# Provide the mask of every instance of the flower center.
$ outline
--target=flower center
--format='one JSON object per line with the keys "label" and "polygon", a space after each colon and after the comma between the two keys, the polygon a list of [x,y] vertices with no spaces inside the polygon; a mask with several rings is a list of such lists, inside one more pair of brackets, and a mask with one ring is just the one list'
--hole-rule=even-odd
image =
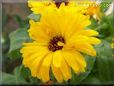
{"label": "flower center", "polygon": [[68,0],[53,0],[58,8],[60,7],[61,3],[63,3],[64,1],[65,5],[68,5]]}
{"label": "flower center", "polygon": [[50,40],[49,45],[48,47],[50,51],[55,52],[57,50],[58,50],[62,49],[65,43],[65,41],[63,37],[61,36],[56,36],[54,37]]}

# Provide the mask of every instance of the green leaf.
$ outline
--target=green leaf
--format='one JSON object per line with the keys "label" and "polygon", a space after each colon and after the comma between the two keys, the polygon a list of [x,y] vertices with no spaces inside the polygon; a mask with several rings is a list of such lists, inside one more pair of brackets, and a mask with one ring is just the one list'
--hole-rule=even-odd
{"label": "green leaf", "polygon": [[39,14],[33,14],[33,13],[29,15],[28,18],[33,20],[36,21],[40,21],[40,19],[41,15]]}
{"label": "green leaf", "polygon": [[38,78],[30,76],[30,83],[32,84],[36,84],[37,85],[42,83]]}
{"label": "green leaf", "polygon": [[114,81],[114,67],[113,69],[114,65],[114,58],[112,56],[112,50],[110,46],[110,43],[109,43],[105,41],[103,41],[101,45],[100,43],[100,45],[96,47],[98,53],[96,61],[96,65],[95,63],[96,67],[97,68],[95,68],[97,72],[97,77],[101,80],[102,84],[104,82]]}
{"label": "green leaf", "polygon": [[22,65],[20,69],[20,73],[25,80],[29,82],[29,84],[39,84],[40,82],[40,80],[38,78],[34,77],[32,77],[31,73],[29,69],[29,68],[23,66],[25,65]]}
{"label": "green leaf", "polygon": [[16,67],[14,71],[15,79],[16,84],[27,84],[27,83],[23,77],[22,78],[21,71],[21,66],[17,67]]}
{"label": "green leaf", "polygon": [[15,76],[11,74],[5,73],[3,71],[2,76],[2,84],[14,84],[15,82]]}
{"label": "green leaf", "polygon": [[9,53],[8,53],[11,59],[14,59],[19,57],[20,53],[19,54],[19,50],[22,46],[22,43],[26,42],[30,40],[28,35],[27,30],[26,28],[20,28],[15,31],[9,34],[11,35],[9,35],[10,41],[10,46]]}
{"label": "green leaf", "polygon": [[29,69],[25,67],[22,65],[21,67],[21,71],[20,71],[22,76],[24,77],[22,78],[28,79],[31,74]]}
{"label": "green leaf", "polygon": [[25,80],[20,73],[20,67],[17,67],[16,69],[15,67],[14,74],[11,74],[5,73],[3,71],[2,76],[2,84],[25,84],[29,83],[25,81]]}
{"label": "green leaf", "polygon": [[100,82],[99,78],[97,78],[94,74],[90,74],[87,78],[83,80],[80,84],[92,84],[96,85],[97,84],[101,84],[101,80]]}

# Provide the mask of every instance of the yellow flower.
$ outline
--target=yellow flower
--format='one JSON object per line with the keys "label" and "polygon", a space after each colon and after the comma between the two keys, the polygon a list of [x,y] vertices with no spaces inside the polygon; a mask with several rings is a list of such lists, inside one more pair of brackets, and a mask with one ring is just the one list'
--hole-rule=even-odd
{"label": "yellow flower", "polygon": [[85,6],[85,14],[93,16],[94,18],[100,20],[100,18],[102,14],[100,10],[100,4],[96,4],[98,3],[91,1],[89,1],[84,4],[88,4],[86,5]]}
{"label": "yellow flower", "polygon": [[[66,4],[65,5],[65,6],[70,7],[77,7],[78,10],[80,10],[78,11],[82,13],[83,9],[84,10],[83,7],[78,5],[77,2],[78,1],[66,0],[28,0],[28,5],[31,9],[33,12],[33,13],[37,14],[41,13],[40,14],[45,10],[52,8],[59,8],[62,3]],[[84,12],[85,12],[86,11],[84,11]]]}
{"label": "yellow flower", "polygon": [[98,36],[98,32],[88,29],[83,29],[91,23],[89,19],[89,16],[85,16],[79,13],[75,7],[66,7],[65,4],[60,4],[62,5],[58,8],[60,9],[51,8],[46,11],[43,11],[40,21],[41,22],[36,22],[32,20],[30,20],[30,28],[28,31],[30,36],[33,40],[33,42],[29,43],[24,43],[24,47],[21,50],[22,55],[23,59],[23,64],[31,70],[31,73],[33,77],[36,77],[40,79],[44,82],[46,82],[50,80],[50,71],[52,71],[55,77],[58,82],[63,82],[63,80],[67,80],[71,79],[72,75],[71,74],[71,67],[75,73],[78,74],[81,72],[84,72],[86,67],[86,62],[82,54],[80,53],[85,53],[92,56],[96,56],[96,52],[92,45],[101,43],[99,42],[101,41],[94,36]]}
{"label": "yellow flower", "polygon": [[33,13],[38,14],[45,10],[46,9],[51,7],[52,8],[57,6],[50,0],[28,0],[28,6],[30,7],[33,12]]}

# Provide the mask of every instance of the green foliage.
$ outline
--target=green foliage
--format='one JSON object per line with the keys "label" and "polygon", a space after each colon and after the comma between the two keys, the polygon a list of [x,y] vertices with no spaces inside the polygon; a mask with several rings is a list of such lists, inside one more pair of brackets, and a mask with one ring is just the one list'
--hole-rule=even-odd
{"label": "green foliage", "polygon": [[85,78],[80,84],[95,84],[93,85],[97,84],[101,84],[101,82],[94,74],[90,74],[87,78],[86,76],[86,80]]}
{"label": "green foliage", "polygon": [[39,14],[33,14],[33,13],[29,15],[28,18],[33,20],[36,21],[40,21],[40,19],[41,15]]}
{"label": "green foliage", "polygon": [[108,41],[103,41],[100,45],[96,46],[95,46],[97,51],[97,55],[95,64],[94,65],[93,69],[89,76],[84,80],[80,83],[87,84],[107,84],[105,83],[113,84],[114,82],[114,67],[113,69],[114,63],[114,58],[112,56],[112,50],[110,46],[110,43],[106,42]]}
{"label": "green foliage", "polygon": [[40,79],[39,81],[36,77],[32,77],[31,74],[30,70],[22,65],[20,71],[20,73],[25,80],[30,84],[36,84],[40,83]]}
{"label": "green foliage", "polygon": [[19,57],[20,53],[19,52],[20,47],[21,48],[23,43],[29,41],[30,39],[28,35],[27,30],[26,28],[18,28],[17,30],[9,34],[11,35],[9,35],[10,41],[10,48],[9,52],[10,58],[14,59]]}
{"label": "green foliage", "polygon": [[101,4],[100,5],[101,12],[105,12],[108,8],[110,5],[112,1],[113,0],[102,0]]}
{"label": "green foliage", "polygon": [[103,82],[114,81],[114,67],[113,69],[114,63],[114,58],[112,56],[112,50],[110,46],[110,43],[109,43],[105,41],[103,41],[103,43],[96,47],[98,48],[96,48],[98,52],[96,63],[97,75],[99,79]]}
{"label": "green foliage", "polygon": [[95,30],[99,32],[99,38],[102,39],[106,40],[110,42],[111,42],[113,35],[114,30],[113,27],[113,21],[114,19],[113,14],[111,14],[107,16],[103,16],[100,21],[94,20],[96,19],[91,18],[91,22],[92,22],[90,26],[88,27]]}
{"label": "green foliage", "polygon": [[22,77],[20,73],[20,68],[22,67],[16,67],[13,74],[4,73],[3,71],[2,76],[2,84],[27,84],[27,83],[23,77]]}
{"label": "green foliage", "polygon": [[31,74],[29,69],[24,67],[22,64],[21,69],[21,71],[20,71],[23,77],[23,78],[28,79]]}
{"label": "green foliage", "polygon": [[33,84],[38,84],[39,82],[40,81],[36,78],[34,78],[32,77],[29,69],[24,67],[25,66],[21,65],[17,67],[16,67],[13,72],[13,74],[9,74],[9,73],[2,72],[2,84],[6,84],[4,85],[9,84],[7,85],[12,84],[30,84],[28,85]]}

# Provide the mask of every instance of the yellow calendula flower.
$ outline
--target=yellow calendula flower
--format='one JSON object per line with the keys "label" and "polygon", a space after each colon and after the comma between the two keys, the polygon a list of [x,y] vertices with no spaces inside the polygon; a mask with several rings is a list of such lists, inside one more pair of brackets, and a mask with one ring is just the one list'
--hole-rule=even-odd
{"label": "yellow calendula flower", "polygon": [[63,3],[65,3],[65,6],[69,7],[73,6],[71,7],[77,7],[78,11],[82,13],[83,7],[78,5],[77,2],[78,1],[66,0],[28,0],[28,5],[31,9],[33,12],[33,13],[37,14],[41,13],[40,14],[45,10],[52,8],[58,8],[59,10],[60,5]]}
{"label": "yellow calendula flower", "polygon": [[90,1],[88,2],[84,3],[88,5],[86,6],[85,7],[85,14],[93,16],[94,18],[100,20],[100,18],[102,14],[100,10],[100,4],[95,3],[97,2]]}
{"label": "yellow calendula flower", "polygon": [[41,22],[36,22],[32,20],[30,20],[30,28],[28,31],[31,39],[33,39],[33,42],[29,43],[24,43],[24,45],[21,51],[23,59],[23,63],[25,67],[28,67],[31,71],[32,76],[40,79],[44,82],[46,82],[50,80],[50,71],[52,71],[55,77],[58,82],[63,82],[64,80],[68,81],[67,80],[71,79],[72,75],[71,74],[71,67],[75,73],[78,74],[78,73],[86,71],[85,69],[87,65],[86,66],[86,62],[82,54],[80,53],[84,53],[92,56],[96,56],[96,52],[92,45],[99,44],[100,42],[101,41],[94,36],[98,36],[98,32],[88,29],[83,29],[91,23],[89,19],[89,16],[85,16],[77,12],[77,9],[72,7],[66,7],[65,4],[60,4],[62,5],[58,8],[60,9],[51,8],[46,11],[43,11],[40,21]]}
{"label": "yellow calendula flower", "polygon": [[69,4],[68,0],[28,0],[28,5],[35,14],[43,13],[41,12],[51,7],[52,8],[59,8],[59,7],[63,1],[64,2],[66,6],[67,5]]}
{"label": "yellow calendula flower", "polygon": [[45,10],[46,9],[51,7],[52,8],[57,6],[50,0],[28,0],[28,6],[30,7],[33,12],[33,13],[38,14]]}

